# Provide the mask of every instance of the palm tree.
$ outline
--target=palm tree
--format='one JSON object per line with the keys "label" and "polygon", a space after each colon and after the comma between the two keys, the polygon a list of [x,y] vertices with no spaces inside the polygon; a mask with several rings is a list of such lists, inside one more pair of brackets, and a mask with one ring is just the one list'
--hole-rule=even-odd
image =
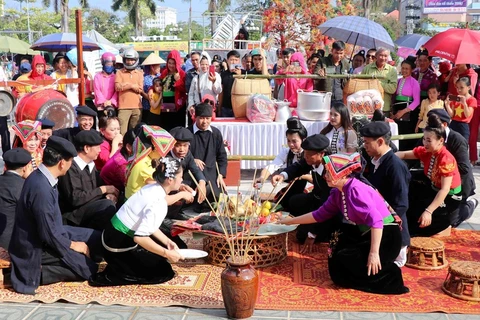
{"label": "palm tree", "polygon": [[128,14],[128,18],[130,22],[134,25],[135,32],[135,36],[138,36],[143,27],[142,26],[142,19],[140,15],[140,3],[145,4],[151,14],[155,15],[156,9],[156,5],[154,0],[114,0],[112,7],[111,6],[112,10],[116,12],[122,8],[126,8]]}
{"label": "palm tree", "polygon": [[[49,7],[53,1],[53,5],[55,13],[60,13],[61,17],[61,32],[69,32],[69,15],[68,0],[42,0],[42,2],[45,7]],[[89,8],[89,5],[87,0],[79,0],[79,2],[82,8]]]}
{"label": "palm tree", "polygon": [[219,18],[215,16],[217,12],[221,12],[225,10],[227,7],[231,5],[231,0],[209,0],[208,5],[208,11],[210,14],[211,22],[210,26],[211,30],[211,35],[213,35],[217,26],[217,18]]}

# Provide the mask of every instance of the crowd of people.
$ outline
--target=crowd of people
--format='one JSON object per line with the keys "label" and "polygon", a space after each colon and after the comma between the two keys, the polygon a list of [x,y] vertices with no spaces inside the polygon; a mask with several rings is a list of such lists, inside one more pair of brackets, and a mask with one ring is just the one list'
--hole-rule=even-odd
{"label": "crowd of people", "polygon": [[[12,263],[10,278],[15,292],[34,294],[39,285],[63,281],[88,280],[92,286],[163,283],[175,276],[170,264],[181,259],[178,249],[187,247],[180,237],[171,235],[172,221],[188,219],[184,212],[187,208],[199,213],[210,211],[207,201],[214,201],[225,188],[227,155],[222,134],[211,122],[216,113],[223,117],[233,116],[231,94],[235,74],[265,74],[269,72],[264,51],[256,48],[242,59],[238,51],[229,51],[224,61],[205,52],[193,52],[190,56],[191,69],[186,70],[178,51],[172,50],[163,69],[154,53],[143,62],[144,72],[139,70],[139,55],[134,49],[123,51],[123,66],[117,66],[114,54],[106,53],[102,56],[102,71],[93,77],[86,73],[91,90],[86,105],[79,105],[76,85],[57,86],[76,108],[78,126],[56,130],[49,119],[25,120],[13,125],[14,149],[4,151],[5,172],[0,178],[0,217],[5,222],[0,234],[0,246],[8,249]],[[329,270],[332,280],[339,286],[375,293],[402,294],[410,290],[404,286],[401,269],[405,265],[410,236],[432,236],[446,231],[471,217],[478,201],[472,198],[475,188],[472,171],[472,139],[477,139],[472,126],[476,118],[476,74],[469,65],[455,65],[443,79],[432,70],[427,51],[419,51],[418,56],[403,62],[399,79],[396,69],[388,63],[389,51],[382,47],[355,54],[352,64],[344,57],[345,43],[335,41],[328,56],[320,51],[307,58],[302,53],[288,48],[280,52],[275,72],[279,74],[315,73],[321,75],[346,72],[381,75],[385,102],[383,111],[376,111],[373,120],[358,131],[353,129],[351,115],[343,100],[344,79],[311,80],[290,78],[277,81],[274,95],[282,95],[296,107],[296,89],[330,91],[332,96],[329,122],[321,132],[309,133],[297,117],[288,118],[286,136],[288,145],[262,173],[255,185],[266,183],[270,175],[272,184],[290,183],[276,195],[276,199],[287,193],[280,204],[295,218],[280,218],[282,224],[300,224],[296,239],[303,244],[302,251],[309,251],[317,241],[329,241]],[[75,58],[68,54],[55,57],[56,70],[52,79],[76,77]],[[398,122],[400,133],[424,132],[423,139],[401,142],[399,150],[392,144],[390,127],[386,116]],[[30,71],[18,78],[47,79],[43,57],[35,55]],[[16,89],[19,96],[45,88],[25,85]],[[97,263],[105,259],[107,268],[97,274]],[[307,182],[314,186],[310,193],[304,192]]]}

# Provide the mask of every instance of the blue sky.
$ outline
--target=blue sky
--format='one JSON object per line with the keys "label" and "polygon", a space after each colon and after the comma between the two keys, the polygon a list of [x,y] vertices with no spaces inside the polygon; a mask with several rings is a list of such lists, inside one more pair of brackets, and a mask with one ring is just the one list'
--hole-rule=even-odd
{"label": "blue sky", "polygon": [[[165,6],[172,7],[177,9],[177,21],[188,21],[189,9],[189,3],[182,0],[165,0],[162,2],[156,2],[158,6]],[[197,18],[196,20],[201,21],[201,15],[207,8],[207,0],[192,0],[192,16]],[[100,1],[94,0],[90,0],[89,3],[91,7],[95,7],[106,10],[111,11],[112,0],[106,0]],[[19,9],[20,3],[16,1],[12,0],[6,0],[6,8],[14,8]],[[78,6],[78,0],[70,0],[70,7]],[[40,0],[37,0],[36,3],[30,5],[39,7],[42,5]]]}

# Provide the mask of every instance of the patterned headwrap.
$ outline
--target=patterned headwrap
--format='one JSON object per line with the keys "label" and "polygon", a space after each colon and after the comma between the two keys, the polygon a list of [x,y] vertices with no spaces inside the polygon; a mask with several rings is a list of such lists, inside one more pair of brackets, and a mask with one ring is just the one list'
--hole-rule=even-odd
{"label": "patterned headwrap", "polygon": [[172,149],[176,141],[170,134],[169,132],[165,130],[160,127],[156,126],[143,125],[142,130],[139,134],[135,139],[132,148],[132,156],[128,160],[127,168],[126,173],[127,181],[131,172],[131,171],[136,164],[141,161],[152,152],[152,148],[147,146],[143,143],[140,135],[144,135],[144,137],[148,138],[154,147],[155,151],[161,156],[159,157],[165,157]]}
{"label": "patterned headwrap", "polygon": [[[15,124],[12,128],[12,129],[16,135],[20,140],[24,146],[25,146],[28,140],[30,140],[33,136],[37,135],[37,136],[40,140],[42,135],[41,132],[41,121],[25,120]],[[17,142],[16,142],[13,147],[17,147]]]}
{"label": "patterned headwrap", "polygon": [[354,172],[360,171],[362,167],[361,162],[361,157],[359,153],[356,152],[351,154],[346,154],[338,153],[323,157],[325,164],[325,168],[330,174],[333,180],[336,181]]}

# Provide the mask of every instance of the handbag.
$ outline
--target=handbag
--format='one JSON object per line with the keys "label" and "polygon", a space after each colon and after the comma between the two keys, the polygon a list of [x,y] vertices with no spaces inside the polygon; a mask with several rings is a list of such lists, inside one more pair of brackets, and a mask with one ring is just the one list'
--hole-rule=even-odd
{"label": "handbag", "polygon": [[[399,111],[404,109],[408,107],[409,103],[410,102],[398,101],[394,102],[391,107],[392,111],[393,116],[394,115]],[[410,121],[410,112],[408,112],[404,114],[398,121]]]}

